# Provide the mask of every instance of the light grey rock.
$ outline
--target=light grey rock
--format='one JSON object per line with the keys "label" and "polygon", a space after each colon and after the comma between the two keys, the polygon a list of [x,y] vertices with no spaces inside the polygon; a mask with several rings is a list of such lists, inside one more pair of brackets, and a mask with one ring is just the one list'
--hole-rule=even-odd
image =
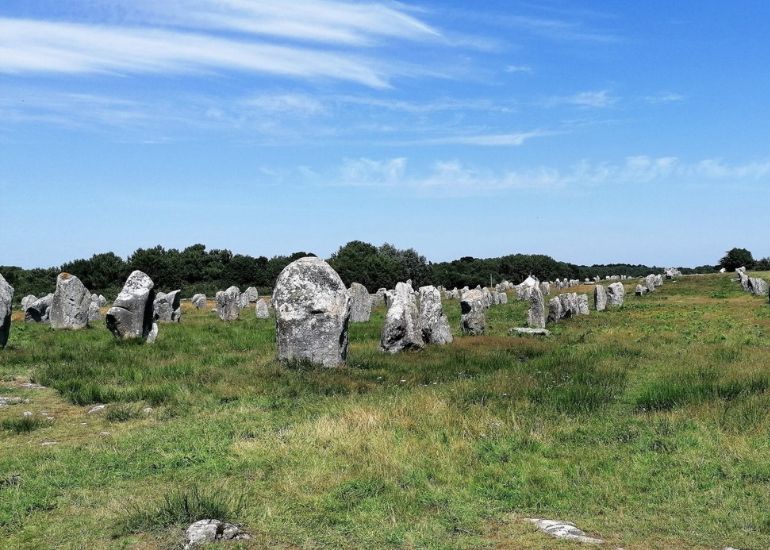
{"label": "light grey rock", "polygon": [[594,303],[596,311],[604,311],[607,307],[607,302],[608,300],[606,288],[602,285],[597,283],[594,288]]}
{"label": "light grey rock", "polygon": [[385,294],[387,293],[387,289],[381,288],[371,296],[372,300],[372,308],[376,308],[385,306]]}
{"label": "light grey rock", "polygon": [[204,309],[207,305],[207,299],[206,295],[201,293],[197,293],[192,297],[191,302],[195,308],[199,310]]}
{"label": "light grey rock", "polygon": [[565,293],[558,296],[561,302],[562,310],[562,318],[569,318],[577,316],[579,312],[578,298],[576,293]]}
{"label": "light grey rock", "polygon": [[651,274],[645,277],[644,281],[644,285],[647,289],[648,292],[654,292],[656,289],[656,279],[655,275]]}
{"label": "light grey rock", "polygon": [[444,312],[441,300],[441,294],[439,290],[432,286],[425,286],[420,288],[418,292],[419,298],[419,326],[421,327],[423,339],[426,344],[435,344],[444,345],[452,342],[453,338],[447,317]]}
{"label": "light grey rock", "polygon": [[29,295],[24,297],[21,299],[21,310],[22,312],[26,312],[27,308],[39,298],[33,295]]}
{"label": "light grey rock", "polygon": [[546,322],[546,315],[544,299],[540,287],[536,286],[531,289],[529,302],[530,306],[528,311],[527,324],[530,328],[545,328]]}
{"label": "light grey rock", "polygon": [[505,292],[501,292],[499,293],[498,294],[498,302],[501,306],[508,303],[508,297],[506,293]]}
{"label": "light grey rock", "polygon": [[158,324],[153,322],[149,333],[146,339],[146,343],[150,344],[154,343],[157,339],[159,331]]}
{"label": "light grey rock", "polygon": [[355,323],[368,322],[371,315],[372,301],[367,289],[362,285],[356,282],[353,282],[349,290],[351,301],[351,312],[350,321]]}
{"label": "light grey rock", "polygon": [[53,293],[49,293],[49,294],[37,300],[28,306],[25,312],[25,322],[44,323],[48,323],[49,320],[50,306],[53,300]]}
{"label": "light grey rock", "polygon": [[550,283],[545,281],[540,283],[540,289],[543,296],[544,297],[550,295],[551,291],[550,287]]}
{"label": "light grey rock", "polygon": [[106,297],[102,295],[98,295],[98,301],[99,307],[104,307],[107,305],[107,301]]}
{"label": "light grey rock", "polygon": [[264,298],[260,298],[257,302],[255,308],[255,312],[256,318],[261,319],[266,319],[270,317],[269,306]]}
{"label": "light grey rock", "polygon": [[518,335],[527,336],[550,336],[551,332],[544,328],[519,327],[515,327],[517,328],[510,329],[509,333]]}
{"label": "light grey rock", "polygon": [[534,518],[528,520],[535,524],[540,531],[553,537],[559,539],[591,544],[602,544],[605,542],[601,539],[588,536],[585,532],[578,528],[572,523],[564,521]]}
{"label": "light grey rock", "polygon": [[550,322],[556,322],[560,321],[563,317],[563,312],[561,298],[557,296],[550,299],[548,303],[549,311],[547,321]]}
{"label": "light grey rock", "polygon": [[185,541],[184,550],[192,550],[208,544],[219,541],[246,540],[250,539],[249,535],[241,530],[238,526],[214,519],[204,519],[191,524],[185,532]]}
{"label": "light grey rock", "polygon": [[635,291],[636,296],[642,296],[648,293],[649,291],[648,287],[644,286],[640,284],[637,284]]}
{"label": "light grey rock", "polygon": [[348,325],[351,307],[350,296],[342,280],[329,264],[317,257],[303,257],[289,264],[280,274],[276,282],[272,301],[276,316],[276,332],[278,356],[279,360],[304,360],[326,367],[336,367],[346,361],[348,345]]}
{"label": "light grey rock", "polygon": [[241,293],[237,286],[231,286],[225,291],[218,291],[215,296],[217,313],[222,321],[233,321],[239,318],[241,307]]}
{"label": "light grey rock", "polygon": [[94,301],[93,297],[89,305],[88,317],[89,324],[102,319],[99,303],[98,295]]}
{"label": "light grey rock", "polygon": [[0,273],[0,348],[4,348],[8,341],[10,334],[12,315],[12,305],[14,293],[14,289]]}
{"label": "light grey rock", "polygon": [[246,301],[246,305],[252,304],[257,302],[259,298],[259,294],[257,288],[253,287],[249,287],[244,291],[242,296],[244,296]]}
{"label": "light grey rock", "polygon": [[115,337],[122,339],[143,339],[149,342],[152,333],[157,331],[157,326],[153,321],[154,316],[153,307],[155,295],[154,284],[150,277],[144,273],[138,270],[131,273],[112,306],[108,311],[106,317],[106,325]]}
{"label": "light grey rock", "polygon": [[157,293],[154,303],[154,320],[161,323],[179,323],[182,315],[180,290],[175,290],[169,293]]}
{"label": "light grey rock", "polygon": [[470,290],[463,293],[460,304],[461,308],[461,333],[474,336],[484,334],[486,327],[486,317],[483,292],[476,290]]}
{"label": "light grey rock", "polygon": [[625,290],[624,283],[616,282],[611,284],[607,288],[607,307],[620,307],[624,305]]}
{"label": "light grey rock", "polygon": [[399,282],[391,293],[390,303],[382,329],[380,347],[382,351],[393,353],[408,350],[421,350],[425,345],[420,324],[419,310],[415,293],[410,283],[403,283]]}
{"label": "light grey rock", "polygon": [[577,301],[578,315],[589,315],[589,302],[587,294],[578,294],[577,297]]}
{"label": "light grey rock", "polygon": [[768,295],[768,283],[764,279],[758,278],[749,278],[749,287],[752,294],[758,296],[764,296]]}
{"label": "light grey rock", "polygon": [[91,301],[91,294],[77,277],[68,273],[60,273],[57,278],[56,287],[50,308],[49,318],[51,327],[58,330],[78,330],[88,326],[89,308]]}

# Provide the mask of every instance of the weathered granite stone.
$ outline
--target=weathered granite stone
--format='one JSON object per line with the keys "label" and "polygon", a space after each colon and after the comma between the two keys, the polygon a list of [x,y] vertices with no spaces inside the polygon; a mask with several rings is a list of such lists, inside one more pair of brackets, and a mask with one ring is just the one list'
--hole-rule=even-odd
{"label": "weathered granite stone", "polygon": [[461,330],[463,334],[475,336],[484,334],[486,327],[486,318],[483,293],[478,290],[470,290],[463,293],[461,299]]}
{"label": "weathered granite stone", "polygon": [[758,278],[749,278],[749,285],[750,292],[754,295],[763,297],[768,295],[768,283],[764,279]]}
{"label": "weathered granite stone", "polygon": [[259,298],[259,294],[257,289],[253,286],[247,288],[242,295],[246,301],[246,305],[252,304],[257,302]]}
{"label": "weathered granite stone", "polygon": [[565,293],[558,296],[561,301],[562,311],[562,318],[570,318],[578,315],[579,311],[577,293]]}
{"label": "weathered granite stone", "polygon": [[535,524],[540,531],[555,538],[590,544],[602,544],[605,542],[602,539],[591,537],[573,524],[569,522],[557,520],[551,520],[536,518],[532,518],[528,520]]}
{"label": "weathered granite stone", "polygon": [[209,547],[209,544],[218,541],[249,540],[250,536],[244,532],[236,525],[224,522],[214,519],[204,519],[195,522],[189,526],[185,533],[185,541],[184,550],[193,550],[202,546]]}
{"label": "weathered granite stone", "polygon": [[89,305],[88,316],[89,323],[101,320],[102,319],[99,303],[99,299],[97,295],[95,300],[92,296],[92,299]]}
{"label": "weathered granite stone", "polygon": [[589,315],[589,302],[587,294],[578,294],[577,297],[577,303],[578,315]]}
{"label": "weathered granite stone", "polygon": [[441,345],[451,343],[453,340],[448,320],[443,310],[440,291],[432,286],[425,286],[419,288],[419,325],[422,331],[423,340],[427,344],[437,344]]}
{"label": "weathered granite stone", "polygon": [[607,296],[607,292],[604,286],[600,284],[596,284],[594,288],[594,302],[596,311],[603,311],[606,309],[608,300]]}
{"label": "weathered granite stone", "polygon": [[24,297],[21,299],[21,310],[22,312],[26,312],[27,308],[39,298],[33,295],[29,295]]}
{"label": "weathered granite stone", "polygon": [[276,282],[272,301],[276,315],[276,332],[278,356],[280,360],[300,360],[328,367],[336,367],[346,361],[348,345],[348,325],[351,307],[351,298],[342,280],[329,264],[317,257],[303,257],[291,263],[283,269]]}
{"label": "weathered granite stone", "polygon": [[649,291],[648,287],[644,286],[640,284],[637,284],[635,291],[636,296],[642,296],[648,293]]}
{"label": "weathered granite stone", "polygon": [[540,289],[543,296],[544,297],[550,295],[551,291],[549,282],[544,281],[540,283]]}
{"label": "weathered granite stone", "polygon": [[509,331],[510,334],[522,335],[541,336],[550,336],[551,332],[544,328],[517,327],[510,330]]}
{"label": "weathered granite stone", "polygon": [[550,322],[556,322],[560,321],[563,317],[563,312],[561,298],[558,296],[550,299],[548,303],[549,311],[547,321]]}
{"label": "weathered granite stone", "polygon": [[222,321],[233,321],[239,318],[241,307],[241,293],[237,286],[231,286],[225,291],[218,291],[215,296],[216,304],[216,311]]}
{"label": "weathered granite stone", "polygon": [[49,293],[49,294],[36,300],[25,309],[25,322],[43,323],[47,323],[49,320],[50,306],[53,300],[53,293]]}
{"label": "weathered granite stone", "polygon": [[610,284],[607,288],[607,307],[619,307],[623,306],[625,293],[625,289],[623,284],[619,282]]}
{"label": "weathered granite stone", "polygon": [[371,295],[372,301],[372,308],[376,308],[385,306],[385,295],[388,289],[383,288],[379,288],[377,292]]}
{"label": "weathered granite stone", "polygon": [[371,315],[372,301],[367,289],[362,285],[356,282],[353,282],[350,287],[349,291],[351,298],[351,312],[350,321],[355,323],[368,322]]}
{"label": "weathered granite stone", "polygon": [[175,290],[169,293],[157,293],[154,303],[154,317],[157,322],[165,323],[180,322],[182,314],[180,290]]}
{"label": "weathered granite stone", "polygon": [[52,328],[59,330],[78,330],[88,326],[89,308],[91,301],[91,294],[77,277],[68,273],[62,273],[57,276],[56,289],[50,306],[49,319]]}
{"label": "weathered granite stone", "polygon": [[0,348],[4,348],[8,341],[10,333],[12,317],[12,305],[14,293],[14,289],[0,273]]}
{"label": "weathered granite stone", "polygon": [[201,293],[197,293],[192,297],[191,302],[194,307],[199,310],[205,308],[207,305],[207,299],[206,295]]}
{"label": "weathered granite stone", "polygon": [[265,299],[261,298],[256,302],[255,310],[256,318],[262,319],[266,319],[270,317],[269,307]]}
{"label": "weathered granite stone", "polygon": [[122,339],[134,339],[141,338],[148,342],[154,341],[154,335],[157,335],[157,326],[153,321],[154,314],[153,305],[155,296],[154,283],[145,273],[137,270],[131,273],[113,305],[108,311],[106,317],[106,325],[115,337]]}
{"label": "weathered granite stone", "polygon": [[419,311],[415,293],[409,283],[397,283],[395,290],[391,292],[391,303],[388,309],[381,334],[381,350],[392,353],[408,350],[421,350],[425,345],[420,324]]}
{"label": "weathered granite stone", "polygon": [[527,324],[530,328],[545,328],[546,322],[546,315],[544,299],[540,287],[536,286],[531,289],[529,302],[530,306],[528,311]]}

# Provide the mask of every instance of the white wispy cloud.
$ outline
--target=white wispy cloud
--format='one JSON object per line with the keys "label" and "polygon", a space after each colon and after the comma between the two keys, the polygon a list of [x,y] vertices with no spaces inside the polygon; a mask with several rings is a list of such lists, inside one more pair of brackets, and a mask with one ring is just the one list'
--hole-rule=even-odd
{"label": "white wispy cloud", "polygon": [[585,91],[566,96],[555,96],[548,98],[542,102],[544,106],[551,107],[563,105],[570,105],[582,108],[605,108],[613,106],[618,102],[618,98],[611,94],[610,90],[597,90],[595,91]]}
{"label": "white wispy cloud", "polygon": [[346,95],[328,98],[326,101],[340,104],[357,105],[413,114],[423,114],[446,111],[478,111],[511,113],[517,110],[517,102],[513,100],[503,101],[493,101],[486,99],[468,99],[438,98],[426,101],[412,101],[364,96],[354,96]]}
{"label": "white wispy cloud", "polygon": [[660,92],[660,93],[648,95],[643,98],[645,102],[652,104],[671,103],[684,101],[687,98],[683,95],[678,93],[672,92]]}
{"label": "white wispy cloud", "polygon": [[504,72],[509,73],[532,73],[533,69],[530,65],[508,65],[504,68]]}
{"label": "white wispy cloud", "polygon": [[323,102],[315,97],[309,95],[294,93],[282,93],[278,94],[262,94],[245,99],[240,102],[245,108],[253,108],[258,110],[276,113],[290,113],[311,116],[326,113],[327,109]]}
{"label": "white wispy cloud", "polygon": [[548,136],[554,133],[542,130],[535,130],[527,132],[499,133],[466,135],[455,135],[436,138],[431,138],[422,140],[415,143],[424,144],[468,145],[481,146],[520,146],[532,138]]}
{"label": "white wispy cloud", "polygon": [[374,160],[366,158],[350,159],[345,159],[340,170],[340,177],[333,183],[350,186],[390,186],[402,184],[407,164],[407,158],[401,157],[384,160]]}

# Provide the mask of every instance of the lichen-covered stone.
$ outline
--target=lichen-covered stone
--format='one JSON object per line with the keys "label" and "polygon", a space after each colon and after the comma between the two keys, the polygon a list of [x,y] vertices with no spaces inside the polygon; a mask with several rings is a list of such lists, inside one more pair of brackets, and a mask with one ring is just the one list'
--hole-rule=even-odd
{"label": "lichen-covered stone", "polygon": [[236,286],[232,286],[224,291],[218,291],[215,296],[217,313],[222,321],[233,321],[239,318],[242,303],[240,290]]}
{"label": "lichen-covered stone", "polygon": [[381,341],[380,346],[381,350],[391,353],[395,353],[406,350],[421,350],[425,345],[419,321],[419,311],[415,294],[410,283],[399,283],[390,294],[390,302],[381,333]]}
{"label": "lichen-covered stone", "polygon": [[91,294],[77,277],[68,273],[60,273],[57,278],[56,287],[50,307],[49,318],[51,327],[58,330],[78,330],[88,326],[89,308],[91,301]]}
{"label": "lichen-covered stone", "polygon": [[106,316],[106,325],[115,337],[122,339],[136,339],[141,338],[149,342],[154,341],[154,337],[157,333],[157,325],[153,322],[154,316],[153,306],[155,297],[154,283],[150,277],[144,273],[138,270],[131,273],[118,296]]}
{"label": "lichen-covered stone", "polygon": [[422,331],[423,339],[426,344],[437,344],[441,345],[451,343],[453,339],[448,319],[443,310],[440,291],[432,286],[425,286],[419,288],[419,324]]}
{"label": "lichen-covered stone", "polygon": [[351,312],[350,321],[355,323],[368,322],[371,316],[372,300],[366,287],[356,282],[353,282],[349,290],[351,298]]}
{"label": "lichen-covered stone", "polygon": [[460,303],[461,309],[461,333],[475,336],[484,334],[486,327],[486,316],[483,293],[479,290],[474,289],[463,292]]}

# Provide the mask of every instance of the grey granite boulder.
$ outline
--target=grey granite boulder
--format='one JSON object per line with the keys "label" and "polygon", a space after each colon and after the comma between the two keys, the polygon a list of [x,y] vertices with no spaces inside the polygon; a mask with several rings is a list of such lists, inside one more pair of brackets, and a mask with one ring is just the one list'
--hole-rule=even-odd
{"label": "grey granite boulder", "polygon": [[216,304],[216,311],[222,321],[233,321],[239,318],[242,303],[240,290],[236,286],[232,286],[224,291],[218,291],[215,296]]}
{"label": "grey granite boulder", "polygon": [[750,292],[754,295],[763,297],[768,295],[768,283],[764,279],[758,278],[749,278],[749,286]]}
{"label": "grey granite boulder", "polygon": [[0,273],[0,348],[4,348],[9,338],[12,318],[12,304],[14,293],[14,289]]}
{"label": "grey granite boulder", "polygon": [[264,298],[260,298],[257,302],[255,308],[255,312],[256,318],[261,319],[266,319],[270,317],[270,313],[268,304]]}
{"label": "grey granite boulder", "polygon": [[545,328],[546,322],[546,313],[543,295],[538,285],[531,289],[529,301],[530,306],[528,311],[527,324],[529,328]]}
{"label": "grey granite boulder", "polygon": [[102,317],[101,314],[98,296],[93,296],[89,305],[88,316],[89,324],[96,321],[100,321]]}
{"label": "grey granite boulder", "polygon": [[596,311],[604,311],[607,306],[607,292],[604,286],[597,283],[594,288],[594,305]]}
{"label": "grey granite boulder", "polygon": [[415,293],[410,283],[403,283],[399,282],[390,294],[390,302],[381,333],[380,347],[382,351],[393,353],[408,350],[421,350],[425,345],[420,324],[419,311]]}
{"label": "grey granite boulder", "polygon": [[342,280],[329,264],[317,257],[303,257],[287,265],[277,278],[272,301],[276,316],[276,332],[278,356],[280,360],[301,360],[326,367],[336,367],[346,361],[348,345],[348,325],[351,307],[350,296]]}
{"label": "grey granite boulder", "polygon": [[22,312],[26,312],[27,308],[39,298],[33,295],[29,295],[24,297],[21,299],[21,310]]}
{"label": "grey granite boulder", "polygon": [[422,331],[423,339],[426,344],[437,344],[441,345],[451,343],[453,339],[447,317],[444,312],[441,300],[441,294],[439,290],[432,286],[425,286],[420,288],[418,292],[419,302],[419,325]]}
{"label": "grey granite boulder", "polygon": [[619,282],[611,283],[607,288],[607,307],[619,307],[623,306],[624,302],[625,292],[625,288],[623,284]]}
{"label": "grey granite boulder", "polygon": [[643,284],[637,284],[635,291],[636,296],[642,296],[648,293],[650,289],[646,286],[641,285]]}
{"label": "grey granite boulder", "polygon": [[58,330],[78,330],[88,326],[89,308],[91,301],[91,294],[77,277],[68,273],[60,273],[57,278],[56,287],[50,308],[49,319],[51,327]]}
{"label": "grey granite boulder", "polygon": [[202,547],[210,547],[210,544],[219,541],[228,541],[249,540],[251,537],[236,525],[224,522],[214,519],[204,519],[195,522],[189,526],[185,532],[185,544],[182,550],[192,550]]}
{"label": "grey granite boulder", "polygon": [[115,337],[122,339],[142,339],[151,343],[157,335],[157,324],[153,323],[154,316],[153,307],[155,296],[154,284],[150,277],[144,273],[138,270],[131,273],[112,306],[108,311],[106,317],[106,325]]}
{"label": "grey granite boulder", "polygon": [[644,285],[647,289],[648,292],[655,292],[657,285],[657,280],[655,274],[651,274],[646,276],[644,281]]}
{"label": "grey granite boulder", "polygon": [[182,314],[180,290],[175,290],[169,293],[158,292],[154,301],[154,317],[155,321],[163,323],[178,323],[181,319]]}
{"label": "grey granite boulder", "polygon": [[49,294],[29,304],[25,310],[25,322],[42,323],[48,323],[49,320],[50,306],[53,300],[53,293],[49,293]]}
{"label": "grey granite boulder", "polygon": [[366,287],[356,282],[353,282],[350,287],[349,291],[351,299],[351,312],[350,321],[355,323],[368,322],[371,316],[372,300]]}
{"label": "grey granite boulder", "polygon": [[563,313],[562,304],[560,297],[556,296],[549,300],[548,305],[549,310],[547,320],[549,322],[556,322],[560,321],[563,317]]}
{"label": "grey granite boulder", "polygon": [[259,298],[259,294],[257,288],[253,287],[249,287],[243,292],[242,297],[244,297],[247,306],[250,304],[257,302]]}
{"label": "grey granite boulder", "polygon": [[589,302],[587,294],[578,294],[577,297],[577,310],[578,315],[589,315]]}
{"label": "grey granite boulder", "polygon": [[206,295],[201,293],[197,293],[192,297],[191,302],[194,307],[199,310],[205,308],[207,304],[207,299]]}
{"label": "grey granite boulder", "polygon": [[387,293],[387,289],[383,288],[379,288],[377,292],[371,295],[372,301],[372,308],[382,307],[385,306],[385,294]]}
{"label": "grey granite boulder", "polygon": [[460,301],[461,311],[461,333],[475,336],[484,334],[486,327],[486,317],[483,292],[474,289],[463,293]]}

